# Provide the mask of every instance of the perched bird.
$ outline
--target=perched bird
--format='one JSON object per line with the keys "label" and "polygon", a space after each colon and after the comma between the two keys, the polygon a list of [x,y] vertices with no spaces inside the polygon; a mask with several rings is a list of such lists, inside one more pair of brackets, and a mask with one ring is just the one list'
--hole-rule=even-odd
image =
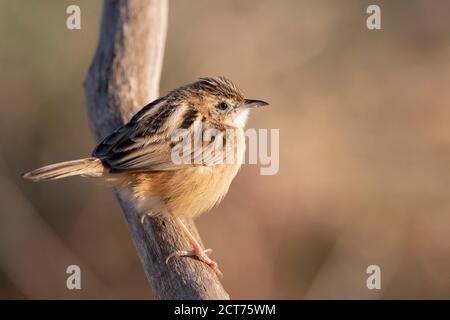
{"label": "perched bird", "polygon": [[268,105],[265,101],[245,99],[242,91],[229,80],[223,77],[207,77],[179,88],[145,106],[132,117],[130,121],[116,130],[99,143],[93,152],[92,157],[48,165],[24,174],[24,177],[36,181],[54,180],[71,176],[98,177],[110,182],[119,187],[127,187],[144,213],[143,217],[161,214],[167,214],[173,217],[180,228],[186,235],[193,247],[191,251],[183,250],[175,252],[167,257],[166,264],[172,257],[192,256],[207,264],[219,275],[221,274],[216,262],[209,258],[210,249],[204,250],[199,243],[184,224],[182,218],[195,218],[220,202],[227,192],[243,161],[245,150],[244,128],[250,108]]}

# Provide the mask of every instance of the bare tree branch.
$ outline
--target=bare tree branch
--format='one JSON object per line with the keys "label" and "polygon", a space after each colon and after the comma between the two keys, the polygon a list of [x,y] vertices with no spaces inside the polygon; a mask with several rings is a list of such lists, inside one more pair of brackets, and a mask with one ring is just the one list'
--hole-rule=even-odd
{"label": "bare tree branch", "polygon": [[[168,0],[105,0],[99,42],[95,56],[86,78],[85,85],[87,104],[93,130],[98,140],[104,137],[126,121],[145,104],[157,98],[164,51],[168,14]],[[140,221],[140,213],[126,192],[116,189],[116,194],[125,216],[138,253],[149,281],[157,298],[162,299],[229,299],[228,295],[212,270],[203,263],[188,258],[172,259],[167,266],[164,259],[171,253],[176,250],[189,248],[189,244],[173,221],[167,217],[145,219],[144,225]],[[199,236],[192,221],[187,221],[190,231]]]}

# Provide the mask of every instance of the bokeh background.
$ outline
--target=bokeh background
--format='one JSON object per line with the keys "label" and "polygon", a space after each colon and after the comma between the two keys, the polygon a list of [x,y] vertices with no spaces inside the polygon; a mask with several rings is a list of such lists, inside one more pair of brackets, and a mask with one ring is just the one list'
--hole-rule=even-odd
{"label": "bokeh background", "polygon": [[[280,170],[276,176],[260,176],[258,165],[244,165],[221,205],[199,219],[198,224],[204,243],[215,250],[214,255],[225,275],[223,282],[232,298],[257,299],[450,298],[450,56],[449,1],[280,1],[270,0],[238,1],[193,1],[171,0],[169,26],[161,89],[161,93],[206,75],[225,75],[240,85],[249,96],[270,101],[272,106],[252,114],[249,127],[280,129]],[[0,0],[0,298],[59,298],[78,299],[152,298],[152,294],[137,256],[124,219],[110,190],[102,185],[75,178],[57,182],[34,184],[21,178],[20,173],[41,165],[86,156],[95,146],[87,118],[82,83],[96,46],[101,10],[101,1],[10,1]],[[82,12],[82,30],[66,30],[66,7],[70,4],[79,4]],[[369,4],[381,5],[382,31],[371,31],[366,28],[366,9]],[[82,291],[66,289],[66,266],[78,264],[82,271]],[[373,263],[381,267],[382,290],[368,290],[366,268]]]}

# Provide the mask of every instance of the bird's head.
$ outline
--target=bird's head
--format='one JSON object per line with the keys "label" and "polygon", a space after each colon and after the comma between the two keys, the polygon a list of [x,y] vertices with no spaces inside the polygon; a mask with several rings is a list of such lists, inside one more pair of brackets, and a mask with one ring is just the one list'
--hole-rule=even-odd
{"label": "bird's head", "polygon": [[229,80],[224,77],[206,77],[198,79],[198,81],[178,89],[174,92],[178,97],[182,97],[188,105],[205,118],[215,123],[233,127],[242,128],[246,125],[249,112],[252,108],[268,105],[267,102],[260,100],[246,99],[240,89]]}

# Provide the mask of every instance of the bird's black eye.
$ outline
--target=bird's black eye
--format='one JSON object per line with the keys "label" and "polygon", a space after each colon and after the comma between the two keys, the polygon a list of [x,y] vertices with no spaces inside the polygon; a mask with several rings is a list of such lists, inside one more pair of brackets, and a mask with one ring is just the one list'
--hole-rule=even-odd
{"label": "bird's black eye", "polygon": [[226,102],[222,101],[223,102],[219,102],[216,106],[217,109],[220,110],[224,111],[224,110],[228,109],[229,106],[228,105]]}

